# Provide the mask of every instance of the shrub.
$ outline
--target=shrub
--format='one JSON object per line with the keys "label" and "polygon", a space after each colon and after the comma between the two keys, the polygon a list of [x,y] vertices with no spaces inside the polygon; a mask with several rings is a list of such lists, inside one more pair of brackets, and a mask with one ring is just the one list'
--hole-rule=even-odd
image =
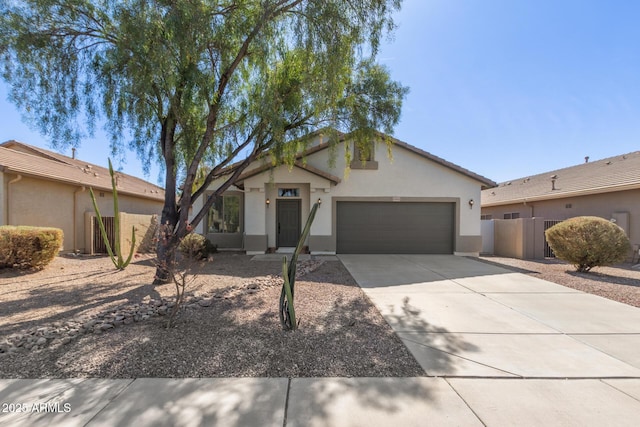
{"label": "shrub", "polygon": [[557,258],[564,260],[574,265],[579,272],[588,272],[593,267],[610,265],[624,261],[630,251],[630,242],[623,229],[611,222],[602,218],[586,216],[572,218],[555,225],[545,232],[546,238]]}
{"label": "shrub", "polygon": [[191,233],[184,237],[180,243],[179,250],[188,257],[196,259],[205,259],[212,253],[217,252],[217,246],[214,245],[202,235],[195,233]]}
{"label": "shrub", "polygon": [[47,265],[54,259],[61,247],[63,239],[63,233],[61,229],[44,227],[12,226],[0,226],[0,268],[32,268],[39,269],[43,268]]}

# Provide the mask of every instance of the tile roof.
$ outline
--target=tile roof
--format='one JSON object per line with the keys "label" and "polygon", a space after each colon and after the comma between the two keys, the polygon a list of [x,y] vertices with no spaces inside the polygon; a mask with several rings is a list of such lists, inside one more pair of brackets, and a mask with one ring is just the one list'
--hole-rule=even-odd
{"label": "tile roof", "polygon": [[[15,141],[8,141],[0,145],[0,171],[35,177],[75,185],[91,187],[97,189],[111,191],[111,179],[107,168],[69,157],[30,145]],[[164,201],[164,189],[148,182],[133,176],[118,172],[117,187],[119,193],[160,201]]]}
{"label": "tile roof", "polygon": [[[640,151],[625,154],[531,176],[500,183],[497,187],[488,189],[482,191],[481,206],[485,207],[532,201],[536,201],[618,191],[640,188]],[[551,183],[554,176],[555,183]]]}
{"label": "tile roof", "polygon": [[[337,184],[341,182],[340,178],[316,168],[310,165],[304,163],[298,160],[294,161],[294,166],[326,179],[334,184]],[[271,169],[275,167],[273,165],[267,164],[240,175],[237,180],[237,185],[242,185],[245,180],[251,177]]]}

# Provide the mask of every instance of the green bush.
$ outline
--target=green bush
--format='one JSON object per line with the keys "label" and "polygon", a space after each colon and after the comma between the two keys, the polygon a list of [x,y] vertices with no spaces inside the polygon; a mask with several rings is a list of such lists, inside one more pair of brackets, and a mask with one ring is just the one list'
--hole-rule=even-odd
{"label": "green bush", "polygon": [[564,260],[574,265],[579,272],[586,272],[597,266],[605,266],[623,262],[630,252],[630,242],[623,229],[610,221],[597,217],[585,216],[572,218],[562,222],[548,229],[545,233],[549,245],[554,252],[557,258]]}
{"label": "green bush", "polygon": [[184,237],[180,243],[179,250],[188,257],[196,259],[206,259],[211,253],[215,253],[217,250],[217,246],[213,245],[210,241],[200,234],[192,233]]}
{"label": "green bush", "polygon": [[30,268],[41,269],[48,265],[55,257],[58,253],[61,247],[63,239],[63,233],[61,229],[44,227],[12,226],[0,226],[0,268]]}

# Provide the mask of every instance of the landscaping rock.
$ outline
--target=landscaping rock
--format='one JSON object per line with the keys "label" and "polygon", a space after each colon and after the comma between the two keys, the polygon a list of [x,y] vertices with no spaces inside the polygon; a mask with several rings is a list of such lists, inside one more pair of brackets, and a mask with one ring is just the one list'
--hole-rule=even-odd
{"label": "landscaping rock", "polygon": [[198,305],[200,305],[202,307],[210,307],[212,304],[212,300],[210,299],[203,299],[199,301],[198,300]]}
{"label": "landscaping rock", "polygon": [[[126,305],[100,313],[92,317],[82,316],[63,322],[57,321],[50,324],[37,327],[33,327],[10,336],[0,343],[0,353],[12,353],[20,351],[35,351],[46,347],[52,343],[68,344],[75,337],[81,334],[91,333],[100,334],[116,327],[146,320],[151,317],[167,315],[176,304],[175,300],[170,300],[162,299],[150,299],[143,302]],[[281,277],[273,275],[249,278],[243,283],[215,293],[202,292],[186,293],[181,309],[205,309],[211,307],[215,300],[230,299],[246,294],[254,294],[267,287],[282,286],[282,281]],[[312,260],[298,263],[297,276],[301,277],[313,271],[322,265],[323,261]]]}

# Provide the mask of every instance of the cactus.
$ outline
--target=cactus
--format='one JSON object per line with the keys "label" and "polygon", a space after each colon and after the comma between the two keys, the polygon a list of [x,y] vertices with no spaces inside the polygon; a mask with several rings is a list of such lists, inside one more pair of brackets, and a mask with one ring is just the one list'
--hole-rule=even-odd
{"label": "cactus", "polygon": [[132,240],[130,252],[126,260],[122,257],[120,242],[120,216],[118,202],[118,197],[115,176],[110,158],[108,159],[109,171],[111,178],[113,198],[114,208],[114,229],[115,237],[113,251],[109,241],[101,214],[100,213],[94,193],[92,188],[89,188],[90,194],[95,212],[97,217],[102,237],[109,255],[115,267],[120,270],[125,269],[129,264],[133,256],[136,241],[135,234],[135,227],[132,227]]}
{"label": "cactus", "polygon": [[297,324],[295,315],[294,300],[294,290],[297,258],[309,234],[311,226],[316,214],[319,204],[315,203],[310,212],[303,230],[291,259],[287,265],[287,257],[283,257],[283,277],[284,281],[280,297],[279,311],[281,326],[286,330],[293,330],[297,328]]}

